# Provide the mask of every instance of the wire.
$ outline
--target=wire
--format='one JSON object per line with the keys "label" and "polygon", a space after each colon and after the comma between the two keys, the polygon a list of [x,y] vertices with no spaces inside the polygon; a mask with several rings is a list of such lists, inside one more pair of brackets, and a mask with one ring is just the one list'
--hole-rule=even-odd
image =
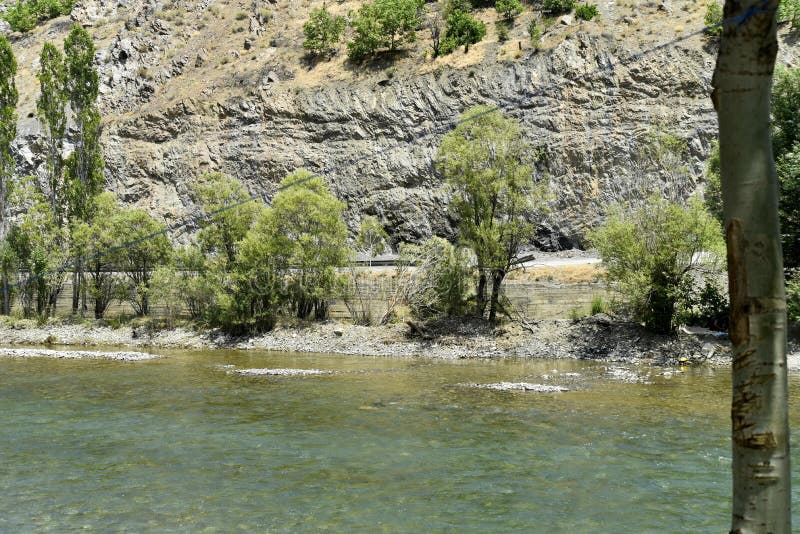
{"label": "wire", "polygon": [[[48,276],[64,273],[77,266],[132,247],[159,236],[164,235],[191,224],[196,224],[253,201],[263,200],[258,194],[201,215],[187,217],[160,230],[97,253],[93,255],[82,257],[57,269],[29,277],[15,284],[6,285],[5,290],[22,286]],[[618,67],[630,65],[653,53],[670,48],[701,34],[708,34],[721,27],[732,25],[740,26],[752,16],[764,13],[774,13],[776,9],[764,9],[773,0],[764,0],[743,13],[673,39],[614,62],[610,62],[586,73],[567,83],[574,84],[581,80],[585,81],[607,71],[612,71]],[[426,133],[411,138],[408,142],[417,142],[450,130],[460,125],[492,113],[518,107],[532,98],[543,96],[549,91],[561,88],[564,84],[553,83],[536,91],[528,91],[504,103],[499,104],[477,113],[442,124]],[[343,162],[334,166],[323,169],[316,173],[276,188],[274,194],[309,181],[317,176],[324,177],[354,166],[360,162],[369,160],[396,147],[381,147],[370,153]]]}

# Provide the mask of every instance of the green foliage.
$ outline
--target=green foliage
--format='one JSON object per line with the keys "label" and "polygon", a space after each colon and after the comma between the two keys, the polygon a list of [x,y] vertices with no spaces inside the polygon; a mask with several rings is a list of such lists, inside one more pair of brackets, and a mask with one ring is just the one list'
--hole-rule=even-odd
{"label": "green foliage", "polygon": [[63,169],[64,165],[62,154],[67,124],[66,109],[69,98],[67,90],[67,70],[64,56],[52,43],[46,42],[43,46],[40,58],[40,67],[37,76],[40,86],[40,95],[36,102],[37,114],[42,121],[47,136],[46,157],[49,191],[49,200],[57,221],[61,224],[64,219],[65,187],[63,178]]}
{"label": "green foliage", "polygon": [[18,99],[18,92],[14,80],[17,69],[17,63],[10,44],[5,36],[0,36],[0,233],[5,229],[7,204],[10,184],[14,174],[15,162],[11,145],[16,135],[16,122],[17,118],[15,110]]}
{"label": "green foliage", "polygon": [[715,1],[707,5],[706,12],[704,18],[704,23],[706,27],[705,33],[710,36],[717,37],[722,34],[723,11],[722,6]]}
{"label": "green foliage", "polygon": [[495,26],[499,42],[504,42],[508,40],[509,36],[509,28],[508,24],[504,21],[500,20],[501,21],[496,21]]}
{"label": "green foliage", "polygon": [[532,44],[537,44],[541,39],[541,31],[537,25],[536,20],[532,19],[528,26],[528,31],[530,38]]}
{"label": "green foliage", "polygon": [[367,216],[362,219],[354,245],[356,251],[361,252],[368,256],[369,258],[373,258],[383,252],[386,248],[388,241],[388,234],[375,216]]}
{"label": "green foliage", "polygon": [[97,196],[93,203],[96,207],[95,215],[91,221],[73,220],[70,230],[72,256],[83,258],[87,276],[84,289],[94,304],[94,315],[96,319],[102,319],[108,307],[113,300],[123,300],[125,296],[125,285],[120,277],[113,275],[121,256],[113,251],[123,244],[126,236],[127,228],[123,226],[124,222],[120,205],[112,193],[106,192]]}
{"label": "green foliage", "polygon": [[602,296],[603,295],[596,295],[593,299],[591,303],[591,315],[594,315],[607,312],[608,308]]}
{"label": "green foliage", "polygon": [[345,266],[350,254],[346,243],[347,231],[342,216],[344,205],[331,195],[322,179],[302,169],[287,176],[279,185],[282,189],[274,198],[271,206],[258,221],[255,228],[246,237],[245,242],[249,248],[259,247],[253,241],[263,241],[267,254],[286,281],[286,297],[289,308],[299,318],[309,318],[312,314],[319,319],[326,317],[328,301],[335,296],[341,280],[335,269]]}
{"label": "green foliage", "polygon": [[598,16],[598,10],[596,5],[587,3],[579,5],[575,9],[575,14],[576,18],[584,20],[589,21]]}
{"label": "green foliage", "polygon": [[119,241],[125,244],[118,257],[118,269],[128,278],[127,291],[127,297],[138,317],[150,314],[149,298],[150,284],[153,270],[162,265],[168,264],[172,258],[172,247],[166,235],[164,224],[157,221],[145,211],[137,209],[123,209],[117,214],[118,222],[117,228],[124,234],[118,237]]}
{"label": "green foliage", "polygon": [[456,9],[448,15],[446,23],[444,35],[440,48],[442,54],[448,54],[452,52],[459,46],[465,46],[465,51],[468,50],[469,45],[481,41],[486,34],[486,27],[484,23],[475,19],[466,12]]}
{"label": "green foliage", "polygon": [[779,67],[775,70],[771,102],[773,134],[773,146],[777,158],[794,148],[800,139],[800,68],[791,69]]}
{"label": "green foliage", "polygon": [[787,304],[787,315],[789,320],[796,323],[800,321],[800,270],[794,270],[788,278],[786,282]]}
{"label": "green foliage", "polygon": [[346,21],[344,17],[331,15],[324,4],[323,7],[312,10],[310,14],[310,20],[303,25],[303,30],[305,38],[302,46],[310,53],[316,55],[332,55],[335,51],[346,27]]}
{"label": "green foliage", "polygon": [[690,300],[694,293],[693,282],[695,276],[704,271],[716,272],[716,259],[723,256],[724,247],[719,224],[704,208],[699,200],[693,199],[686,207],[655,197],[651,197],[640,208],[631,210],[613,209],[606,223],[589,236],[600,253],[608,280],[626,300],[627,310],[633,318],[644,323],[648,328],[661,333],[671,332],[675,322],[676,313],[690,305]]}
{"label": "green foliage", "polygon": [[382,48],[388,45],[387,41],[383,35],[381,26],[378,20],[378,11],[374,3],[366,3],[359,9],[357,17],[351,23],[354,32],[352,40],[347,43],[348,55],[349,61],[358,62],[375,55],[378,49]]}
{"label": "green foliage", "polygon": [[704,173],[706,180],[706,188],[704,194],[704,203],[706,208],[713,217],[722,225],[724,225],[724,218],[722,200],[721,181],[720,158],[719,146],[716,142],[711,149]]}
{"label": "green foliage", "polygon": [[375,3],[364,3],[351,24],[354,32],[352,40],[347,43],[349,60],[356,62],[361,61],[375,55],[380,48],[387,48],[392,51],[406,42],[410,43],[416,41],[416,28],[421,21],[419,14],[423,4],[423,0],[375,0]]}
{"label": "green foliage", "polygon": [[19,0],[8,7],[7,11],[2,16],[9,24],[14,31],[25,33],[31,30],[39,23],[63,15],[67,15],[71,12],[73,5],[73,0]]}
{"label": "green foliage", "polygon": [[783,21],[787,21],[790,23],[792,30],[800,29],[800,0],[781,0],[779,5],[778,14],[778,20]]}
{"label": "green foliage", "polygon": [[496,0],[495,7],[499,15],[508,21],[512,20],[524,10],[519,0]]}
{"label": "green foliage", "polygon": [[8,238],[18,262],[20,283],[19,297],[25,317],[37,316],[41,318],[50,316],[55,310],[56,299],[62,287],[63,277],[60,270],[67,260],[66,233],[64,229],[57,225],[48,204],[35,185],[35,177],[25,177],[14,189],[12,199],[14,204],[23,208],[25,212],[17,224],[10,229]]}
{"label": "green foliage", "polygon": [[489,316],[490,320],[495,320],[499,299],[500,287],[505,276],[516,264],[516,258],[533,234],[533,227],[530,221],[541,211],[546,190],[534,184],[528,155],[530,151],[523,141],[519,124],[493,108],[479,106],[470,109],[462,115],[458,126],[444,137],[438,150],[437,165],[453,192],[451,207],[459,222],[459,238],[476,253],[479,277],[477,295],[477,314],[483,315],[486,302],[486,285],[489,277],[493,283]]}
{"label": "green foliage", "polygon": [[463,315],[466,310],[472,270],[470,263],[472,254],[468,249],[455,247],[442,238],[432,237],[420,245],[401,244],[399,262],[401,270],[407,265],[415,265],[415,271],[405,271],[409,276],[401,278],[404,285],[404,300],[416,317],[425,319],[445,316],[449,317]]}
{"label": "green foliage", "polygon": [[102,148],[100,144],[101,126],[100,116],[96,106],[96,101],[98,94],[98,73],[93,64],[95,49],[92,39],[86,30],[76,24],[72,28],[64,43],[67,78],[67,91],[77,127],[79,140],[76,144],[76,149],[66,161],[66,194],[70,217],[87,220],[92,216],[92,201],[102,189],[104,179],[103,170]]}
{"label": "green foliage", "polygon": [[782,236],[782,246],[785,266],[789,268],[800,268],[800,144],[795,144],[793,150],[779,156],[776,163],[779,186],[779,217]]}
{"label": "green foliage", "polygon": [[552,16],[564,13],[568,13],[574,8],[574,0],[542,0],[542,10]]}
{"label": "green foliage", "polygon": [[252,197],[240,181],[222,173],[216,172],[202,175],[191,187],[193,199],[206,217],[200,221],[201,230],[198,235],[199,244],[204,252],[222,256],[229,265],[236,260],[237,244],[244,238],[262,207],[259,203],[252,201]]}
{"label": "green foliage", "polygon": [[98,93],[98,75],[93,63],[95,51],[93,40],[86,30],[76,23],[72,28],[64,43],[65,58],[68,75],[68,82],[67,86],[72,109],[77,116],[83,110],[88,107],[94,106]]}
{"label": "green foliage", "polygon": [[708,279],[698,293],[689,294],[686,299],[685,308],[680,317],[680,321],[692,325],[705,327],[720,331],[727,330],[729,311],[729,302],[725,291]]}

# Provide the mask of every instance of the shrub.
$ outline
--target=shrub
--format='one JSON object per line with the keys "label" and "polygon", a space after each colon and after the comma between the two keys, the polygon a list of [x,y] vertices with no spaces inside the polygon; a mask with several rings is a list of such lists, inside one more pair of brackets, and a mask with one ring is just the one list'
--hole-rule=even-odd
{"label": "shrub", "polygon": [[593,299],[591,305],[591,314],[594,315],[607,312],[607,307],[602,295],[596,295]]}
{"label": "shrub", "polygon": [[331,15],[324,5],[322,8],[315,9],[311,11],[310,18],[303,26],[303,30],[305,38],[302,46],[312,54],[319,55],[332,54],[339,42],[343,34],[346,24],[344,17]]}
{"label": "shrub", "polygon": [[496,0],[495,7],[499,15],[508,21],[512,20],[524,10],[519,0]]}
{"label": "shrub", "polygon": [[509,28],[507,23],[503,21],[497,21],[495,25],[498,38],[498,41],[503,42],[507,41],[509,37]]}
{"label": "shrub", "polygon": [[528,26],[528,31],[530,38],[532,44],[538,44],[541,38],[541,31],[537,25],[535,19],[531,20]]}
{"label": "shrub", "polygon": [[587,3],[579,5],[575,10],[575,14],[578,19],[589,21],[598,15],[597,5]]}
{"label": "shrub", "polygon": [[599,251],[606,271],[606,277],[614,289],[627,299],[624,309],[636,320],[643,322],[649,328],[660,333],[671,333],[677,313],[691,307],[696,293],[693,281],[697,276],[719,272],[717,259],[723,256],[724,247],[719,223],[706,211],[699,200],[693,199],[686,207],[652,196],[638,209],[625,211],[618,207],[614,209],[605,224],[589,236]]}
{"label": "shrub", "polygon": [[574,0],[542,0],[542,10],[547,13],[551,15],[556,15],[569,12],[573,9],[574,5]]}
{"label": "shrub", "polygon": [[[471,254],[468,249],[458,248],[441,238],[432,237],[420,245],[401,244],[398,272],[398,282],[402,287],[405,303],[416,317],[425,319],[446,316],[460,316],[467,310],[467,299],[472,271],[470,264]],[[415,265],[414,271],[405,268],[409,265]]]}
{"label": "shrub", "polygon": [[470,44],[474,44],[482,40],[486,33],[486,27],[484,23],[475,19],[468,14],[460,10],[455,10],[448,16],[443,41],[442,39],[441,50],[442,54],[447,54],[453,51],[459,46],[464,45],[466,52]]}
{"label": "shrub", "polygon": [[723,11],[722,6],[715,2],[708,4],[704,18],[705,29],[705,33],[710,36],[718,36],[722,34]]}
{"label": "shrub", "polygon": [[778,20],[782,21],[786,21],[790,23],[792,29],[794,30],[800,27],[800,0],[781,0],[778,12]]}
{"label": "shrub", "polygon": [[7,21],[14,31],[23,32],[27,32],[34,28],[38,23],[63,15],[67,15],[71,12],[73,5],[73,0],[20,0],[8,7],[8,10],[1,17]]}

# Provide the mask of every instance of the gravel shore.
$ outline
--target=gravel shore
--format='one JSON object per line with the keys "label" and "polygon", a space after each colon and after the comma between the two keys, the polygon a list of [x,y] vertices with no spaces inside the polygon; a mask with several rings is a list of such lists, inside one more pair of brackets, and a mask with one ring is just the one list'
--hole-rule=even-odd
{"label": "gravel shore", "polygon": [[381,356],[419,356],[448,359],[473,358],[566,358],[663,365],[707,362],[724,365],[730,360],[730,345],[725,335],[706,332],[682,332],[669,336],[653,335],[635,324],[620,322],[602,314],[577,320],[549,320],[523,324],[509,323],[495,327],[483,321],[466,319],[441,321],[431,324],[397,324],[379,327],[358,326],[330,321],[305,325],[280,326],[266,334],[250,337],[231,337],[215,331],[200,333],[183,328],[152,331],[128,326],[117,328],[88,323],[70,324],[54,323],[41,325],[24,321],[0,324],[0,339],[3,345],[32,345],[113,346],[133,348],[202,349],[227,348]]}

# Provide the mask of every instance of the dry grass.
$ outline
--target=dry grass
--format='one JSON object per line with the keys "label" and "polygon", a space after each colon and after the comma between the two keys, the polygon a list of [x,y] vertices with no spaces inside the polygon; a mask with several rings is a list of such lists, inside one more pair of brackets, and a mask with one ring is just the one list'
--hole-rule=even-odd
{"label": "dry grass", "polygon": [[531,282],[538,281],[548,281],[570,283],[578,283],[595,282],[600,280],[603,274],[603,270],[599,264],[583,264],[579,265],[575,265],[552,267],[536,267],[515,271],[509,274],[508,280]]}

